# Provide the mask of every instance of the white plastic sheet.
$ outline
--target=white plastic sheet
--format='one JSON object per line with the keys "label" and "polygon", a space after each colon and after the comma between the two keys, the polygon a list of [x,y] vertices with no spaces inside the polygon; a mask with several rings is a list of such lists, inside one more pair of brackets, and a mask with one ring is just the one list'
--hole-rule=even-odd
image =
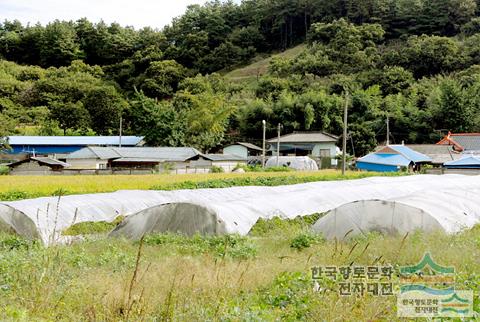
{"label": "white plastic sheet", "polygon": [[[129,216],[135,214],[140,217],[135,222],[141,222],[142,211],[155,206],[174,203],[187,203],[202,207],[215,215],[217,219],[223,222],[225,233],[247,234],[259,218],[270,218],[276,216],[287,218],[325,212],[350,202],[361,200],[398,198],[415,194],[419,196],[429,191],[446,187],[453,191],[465,191],[465,189],[480,189],[480,181],[478,177],[455,175],[436,176],[431,174],[401,177],[377,177],[354,180],[317,182],[275,187],[237,187],[218,189],[181,190],[173,191],[120,191],[116,192],[58,197],[49,197],[9,202],[0,202],[0,221],[6,226],[14,230],[19,234],[31,238],[40,238],[46,245],[59,241],[61,232],[73,224],[88,221],[113,221],[118,215]],[[128,217],[122,227],[128,228]],[[183,220],[188,224],[188,217]]]}
{"label": "white plastic sheet", "polygon": [[374,231],[390,234],[398,234],[403,235],[417,230],[428,231],[442,231],[446,233],[455,233],[472,227],[480,222],[480,190],[475,183],[473,185],[467,184],[446,189],[436,189],[410,195],[379,200],[362,200],[342,205],[332,210],[314,224],[313,230],[324,235],[327,239],[344,239]]}

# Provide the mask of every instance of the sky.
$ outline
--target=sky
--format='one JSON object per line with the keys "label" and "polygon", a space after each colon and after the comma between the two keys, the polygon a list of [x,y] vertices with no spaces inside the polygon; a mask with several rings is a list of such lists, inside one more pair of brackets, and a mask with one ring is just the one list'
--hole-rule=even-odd
{"label": "sky", "polygon": [[107,23],[116,22],[124,26],[133,26],[136,28],[140,28],[148,26],[154,28],[161,28],[171,22],[173,18],[178,16],[184,13],[188,5],[195,4],[202,4],[208,1],[204,0],[0,0],[0,21],[16,19],[25,24],[28,23],[34,24],[38,22],[44,25],[56,19],[63,20],[77,20],[84,17],[88,18],[91,22],[97,22],[102,19]]}

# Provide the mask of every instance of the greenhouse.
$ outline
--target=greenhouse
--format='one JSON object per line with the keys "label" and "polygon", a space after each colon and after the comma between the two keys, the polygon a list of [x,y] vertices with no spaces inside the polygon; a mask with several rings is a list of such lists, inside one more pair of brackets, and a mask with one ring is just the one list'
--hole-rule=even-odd
{"label": "greenhouse", "polygon": [[467,185],[463,187],[455,187],[455,189],[422,191],[422,193],[377,200],[361,200],[342,205],[332,210],[314,224],[313,230],[321,234],[328,239],[343,239],[370,232],[379,232],[385,234],[397,234],[404,235],[418,230],[425,231],[441,231],[447,233],[456,233],[480,223],[480,187],[474,187]]}
{"label": "greenhouse", "polygon": [[314,160],[309,157],[305,156],[271,156],[267,161],[265,166],[268,168],[280,166],[278,167],[287,167],[295,170],[304,171],[315,171],[319,169],[317,164]]}
{"label": "greenhouse", "polygon": [[[477,177],[470,177],[458,175],[421,175],[396,177],[375,177],[356,180],[314,182],[302,184],[272,187],[260,187],[256,186],[208,189],[165,191],[143,191],[139,190],[57,197],[50,197],[8,202],[0,202],[0,228],[13,231],[22,236],[40,239],[47,245],[64,240],[63,231],[74,224],[85,222],[112,221],[119,216],[127,217],[112,234],[118,236],[137,238],[147,233],[170,231],[191,234],[195,233],[214,234],[236,233],[246,235],[259,218],[271,218],[276,216],[286,218],[322,213],[353,202],[371,199],[401,201],[404,196],[406,200],[430,196],[429,202],[439,204],[445,200],[455,205],[455,199],[469,191],[480,190],[480,183]],[[448,198],[440,192],[436,196],[434,191],[440,191],[442,186],[459,194],[451,193]],[[458,209],[465,210],[466,203],[458,199]],[[469,217],[468,226],[477,221],[479,217]]]}

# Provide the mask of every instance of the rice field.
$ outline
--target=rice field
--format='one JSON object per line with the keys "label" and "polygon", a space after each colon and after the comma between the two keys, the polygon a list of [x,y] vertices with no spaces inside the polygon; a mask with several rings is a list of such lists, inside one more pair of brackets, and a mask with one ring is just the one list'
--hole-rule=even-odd
{"label": "rice field", "polygon": [[338,170],[324,170],[312,172],[261,172],[194,174],[177,175],[169,174],[135,175],[88,175],[66,176],[0,176],[0,200],[13,200],[44,196],[72,194],[95,193],[137,189],[141,190],[156,189],[189,188],[188,183],[195,183],[216,180],[226,180],[232,181],[249,178],[276,178],[281,184],[280,178],[285,178],[285,184],[292,183],[299,183],[303,181],[315,181],[362,178],[369,176],[379,175],[378,173],[348,172],[344,178]]}

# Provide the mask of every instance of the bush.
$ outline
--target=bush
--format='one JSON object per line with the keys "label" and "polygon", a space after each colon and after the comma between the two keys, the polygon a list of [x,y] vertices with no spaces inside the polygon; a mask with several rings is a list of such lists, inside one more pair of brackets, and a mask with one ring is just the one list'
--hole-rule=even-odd
{"label": "bush", "polygon": [[32,197],[31,195],[23,191],[7,191],[9,192],[0,193],[0,200],[5,201],[13,201],[17,200],[26,199]]}
{"label": "bush", "polygon": [[266,219],[260,218],[252,228],[249,234],[253,236],[264,236],[269,234],[274,235],[280,233],[285,234],[285,232],[299,232],[310,227],[323,215],[319,214],[314,214],[307,216],[299,216],[293,219],[283,219],[278,217],[274,217],[270,219]]}
{"label": "bush", "polygon": [[225,170],[221,167],[217,166],[212,166],[210,170],[210,173],[223,173],[224,171]]}
{"label": "bush", "polygon": [[10,168],[8,166],[0,165],[0,175],[8,175],[10,171]]}
{"label": "bush", "polygon": [[290,247],[298,250],[299,251],[303,250],[303,249],[311,247],[312,245],[320,243],[324,241],[323,237],[319,235],[311,233],[302,233],[294,238],[291,242]]}

